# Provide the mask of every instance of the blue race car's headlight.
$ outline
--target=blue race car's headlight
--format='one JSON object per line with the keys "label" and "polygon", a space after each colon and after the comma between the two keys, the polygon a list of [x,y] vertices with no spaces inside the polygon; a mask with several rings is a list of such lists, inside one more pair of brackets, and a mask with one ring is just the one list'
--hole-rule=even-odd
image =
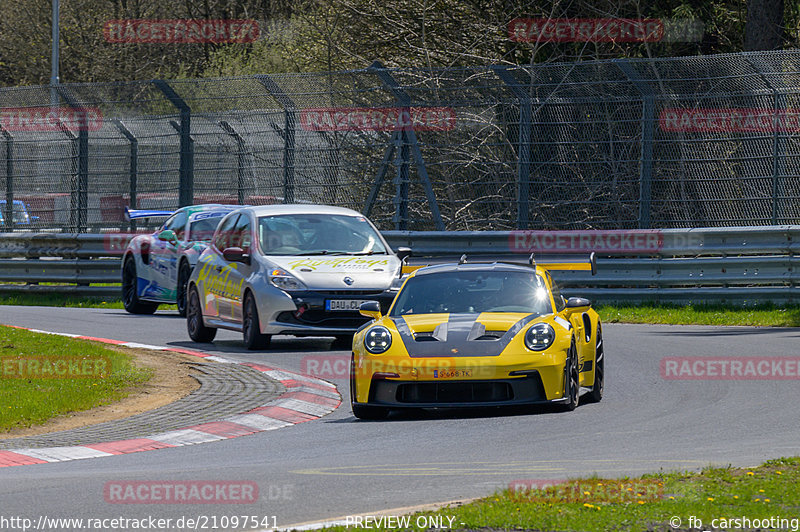
{"label": "blue race car's headlight", "polygon": [[533,351],[543,351],[551,346],[555,339],[555,331],[549,324],[543,323],[537,323],[528,329],[524,338],[524,342],[527,348]]}
{"label": "blue race car's headlight", "polygon": [[282,290],[305,290],[306,286],[300,281],[283,269],[276,268],[270,271],[269,276],[270,281],[273,285]]}
{"label": "blue race car's headlight", "polygon": [[391,334],[389,330],[382,326],[376,326],[369,329],[364,336],[364,346],[370,353],[377,354],[384,353],[391,345]]}

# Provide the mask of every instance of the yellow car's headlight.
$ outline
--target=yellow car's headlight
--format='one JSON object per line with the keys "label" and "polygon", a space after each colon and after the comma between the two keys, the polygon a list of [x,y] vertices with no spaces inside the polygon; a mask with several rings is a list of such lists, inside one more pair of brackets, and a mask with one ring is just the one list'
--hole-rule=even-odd
{"label": "yellow car's headlight", "polygon": [[390,348],[392,339],[391,332],[386,327],[380,326],[376,326],[369,329],[364,336],[364,345],[368,352],[375,354],[381,354]]}
{"label": "yellow car's headlight", "polygon": [[549,324],[543,323],[537,323],[528,329],[524,338],[524,342],[527,348],[533,351],[543,351],[550,347],[555,340],[555,331]]}

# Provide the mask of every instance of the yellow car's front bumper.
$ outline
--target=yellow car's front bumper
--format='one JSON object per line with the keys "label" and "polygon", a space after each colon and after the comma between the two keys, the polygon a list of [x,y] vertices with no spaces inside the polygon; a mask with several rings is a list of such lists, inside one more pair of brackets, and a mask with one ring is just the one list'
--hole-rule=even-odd
{"label": "yellow car's front bumper", "polygon": [[364,352],[354,354],[352,372],[353,399],[355,403],[394,408],[411,407],[492,406],[557,402],[564,400],[564,374],[567,352],[562,349],[551,348],[543,353],[524,352],[517,354],[504,353],[498,356],[480,357],[413,358],[403,354],[372,355]]}

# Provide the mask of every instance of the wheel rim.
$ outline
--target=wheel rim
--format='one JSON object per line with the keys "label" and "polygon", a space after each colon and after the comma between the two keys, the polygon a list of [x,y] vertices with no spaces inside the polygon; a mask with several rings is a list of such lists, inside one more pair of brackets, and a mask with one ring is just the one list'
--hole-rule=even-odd
{"label": "wheel rim", "polygon": [[577,405],[577,403],[579,392],[579,374],[577,364],[577,353],[574,344],[570,349],[565,378],[565,396],[569,401],[569,405]]}
{"label": "wheel rim", "polygon": [[187,311],[188,315],[188,325],[190,334],[196,335],[199,328],[200,317],[199,314],[199,299],[196,292],[192,291],[189,297],[188,307]]}
{"label": "wheel rim", "polygon": [[133,264],[131,259],[129,259],[125,264],[123,279],[123,301],[126,306],[130,306],[135,301],[136,281],[135,267]]}
{"label": "wheel rim", "polygon": [[252,336],[253,322],[253,310],[251,300],[249,296],[245,301],[245,307],[243,325],[243,330],[245,339],[249,342]]}

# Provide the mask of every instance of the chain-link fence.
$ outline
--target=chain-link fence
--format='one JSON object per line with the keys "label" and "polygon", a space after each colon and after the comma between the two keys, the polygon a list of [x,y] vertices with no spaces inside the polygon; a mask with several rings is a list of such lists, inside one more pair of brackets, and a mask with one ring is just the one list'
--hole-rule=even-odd
{"label": "chain-link fence", "polygon": [[365,212],[383,229],[501,230],[519,228],[561,229],[764,225],[800,222],[800,50],[681,58],[601,61],[512,67],[498,66],[446,69],[385,69],[376,63],[363,70],[328,73],[268,75],[223,79],[78,84],[0,89],[0,191],[4,230],[55,229],[80,232],[129,228],[123,220],[123,207],[166,208],[205,202],[257,204],[293,202],[340,205]]}

